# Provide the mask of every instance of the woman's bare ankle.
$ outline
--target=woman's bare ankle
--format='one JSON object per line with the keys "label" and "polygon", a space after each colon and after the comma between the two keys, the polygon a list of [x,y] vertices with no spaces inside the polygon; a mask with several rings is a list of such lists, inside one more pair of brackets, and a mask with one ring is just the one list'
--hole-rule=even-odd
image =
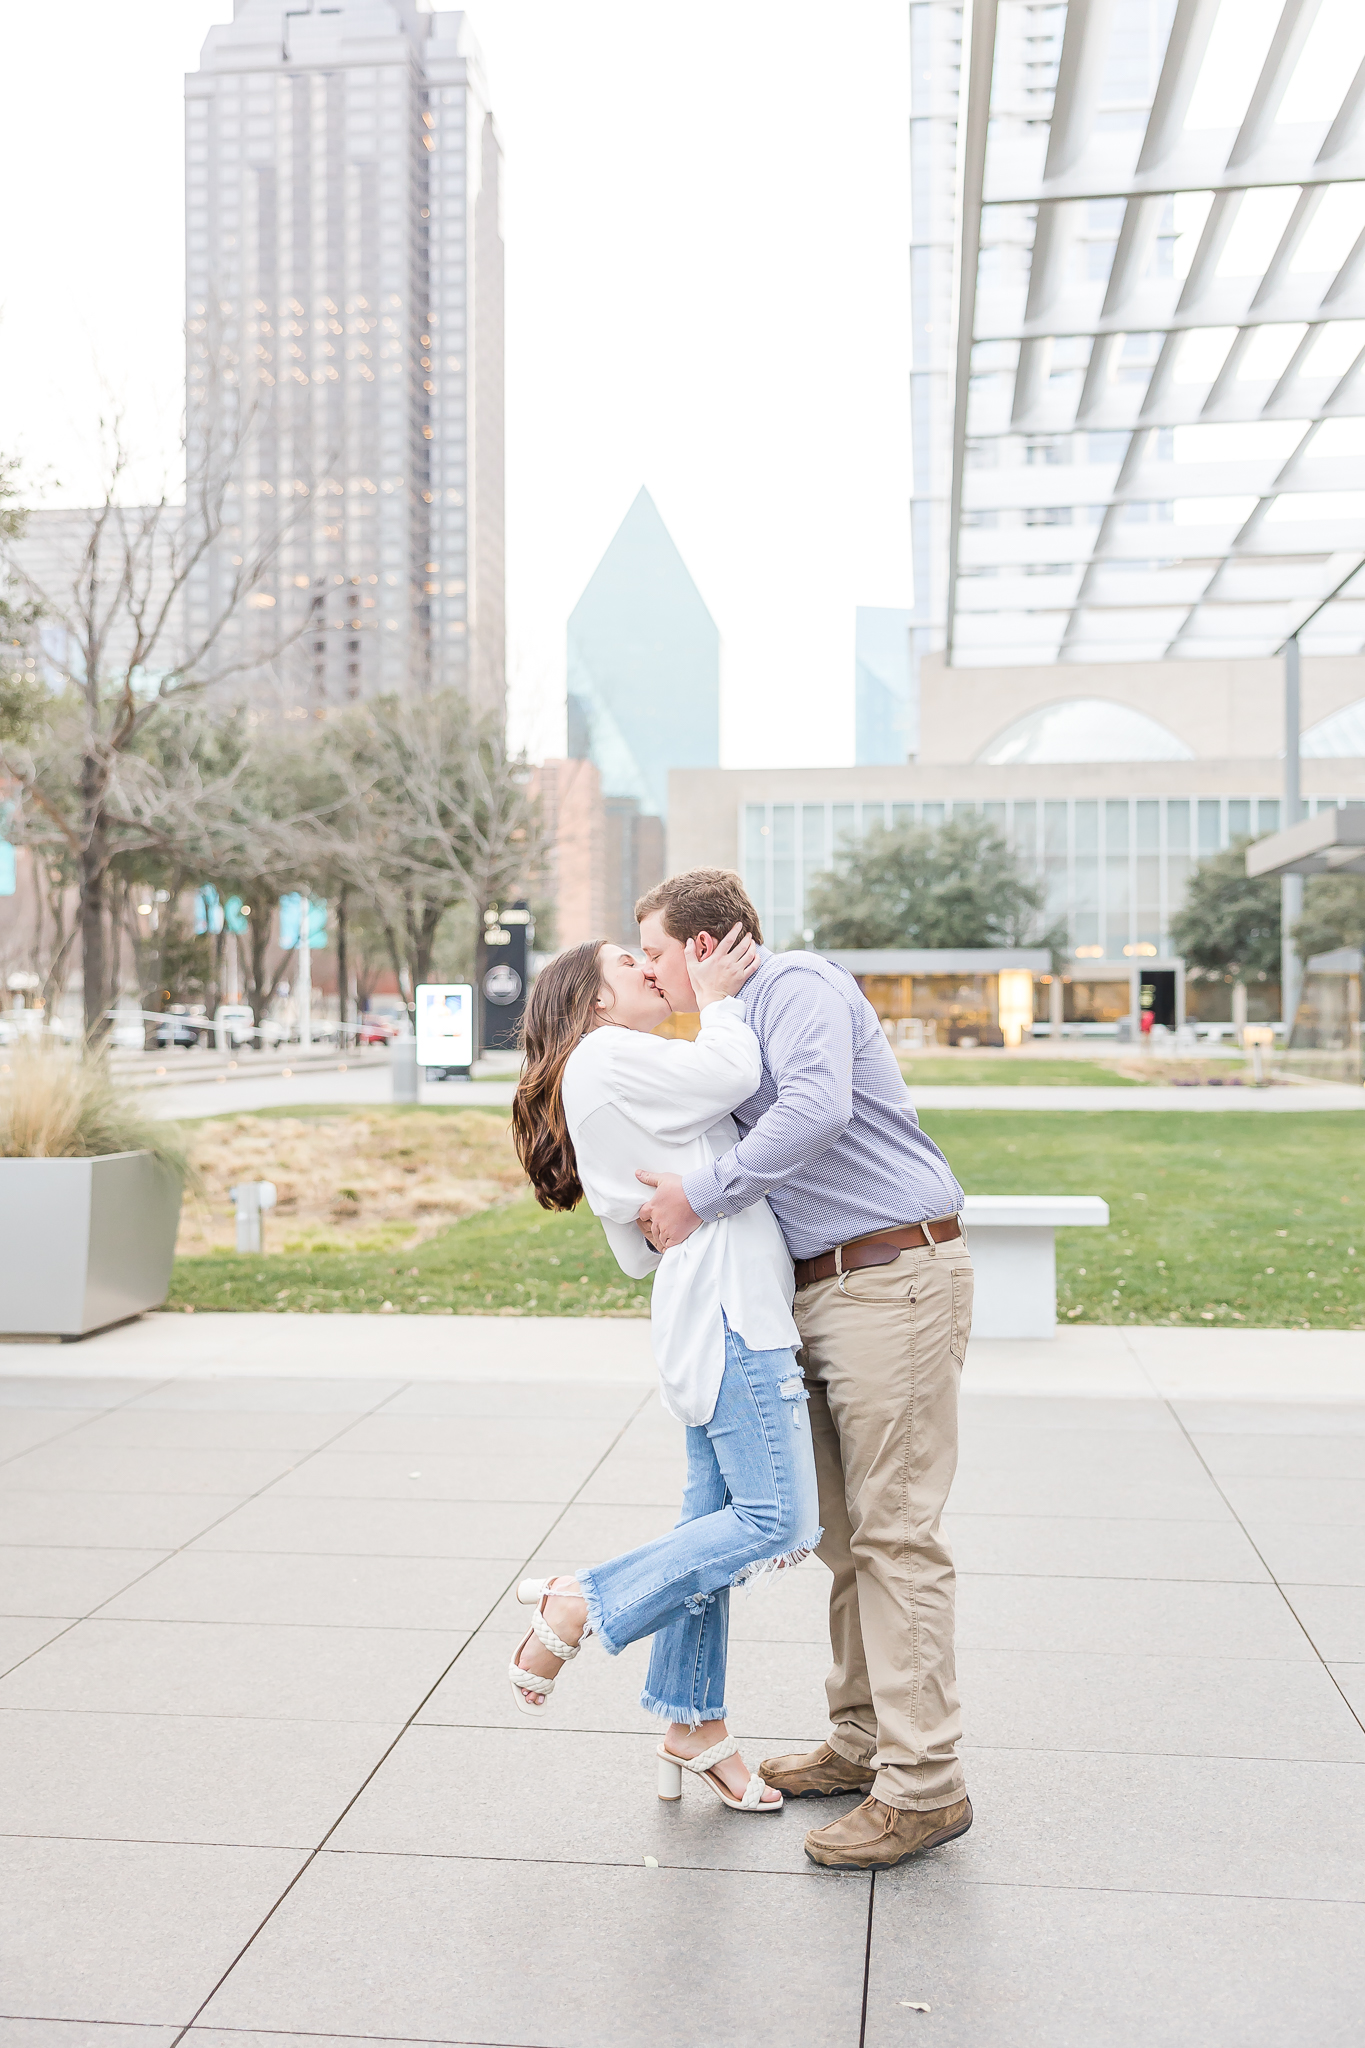
{"label": "woman's bare ankle", "polygon": [[676,1723],[671,1724],[665,1737],[665,1747],[677,1755],[696,1756],[727,1738],[727,1729],[724,1720],[704,1722],[696,1726]]}

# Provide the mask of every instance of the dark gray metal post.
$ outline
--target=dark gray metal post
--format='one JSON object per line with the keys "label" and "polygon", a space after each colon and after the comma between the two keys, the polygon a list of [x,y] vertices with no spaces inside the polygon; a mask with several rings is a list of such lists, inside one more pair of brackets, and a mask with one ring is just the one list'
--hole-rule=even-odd
{"label": "dark gray metal post", "polygon": [[[1300,821],[1300,649],[1297,635],[1286,642],[1284,651],[1285,677],[1285,738],[1282,830]],[[1301,966],[1291,935],[1294,924],[1301,918],[1303,909],[1303,877],[1288,874],[1281,879],[1282,944],[1281,949],[1282,1012],[1287,1042],[1296,1015],[1301,985]]]}

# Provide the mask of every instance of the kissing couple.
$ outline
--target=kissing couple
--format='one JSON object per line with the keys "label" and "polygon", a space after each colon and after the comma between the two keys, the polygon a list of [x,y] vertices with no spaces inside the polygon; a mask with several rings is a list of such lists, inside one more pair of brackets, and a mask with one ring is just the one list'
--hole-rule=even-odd
{"label": "kissing couple", "polygon": [[[640,954],[597,940],[566,950],[544,968],[531,993],[512,1125],[520,1157],[541,1205],[567,1211],[585,1198],[627,1275],[654,1275],[651,1336],[665,1410],[686,1426],[687,1474],[680,1520],[668,1535],[565,1577],[523,1581],[517,1595],[535,1614],[509,1672],[514,1702],[527,1715],[547,1715],[561,1670],[593,1636],[611,1656],[645,1635],[654,1638],[642,1706],[668,1726],[658,1749],[660,1798],[677,1800],[687,1771],[733,1810],[771,1815],[788,1795],[865,1793],[864,1801],[806,1836],[806,1854],[828,1868],[883,1869],[965,1833],[973,1820],[958,1754],[960,1719],[954,1664],[954,1568],[939,1522],[956,1466],[958,1387],[971,1320],[973,1272],[961,1220],[962,1192],[943,1155],[921,1129],[896,1060],[872,1008],[848,972],[810,952],[770,953],[738,875],[701,868],[667,879],[639,901]],[[829,1735],[814,1751],[770,1758],[751,1774],[725,1726],[729,1590],[815,1553],[830,1572]],[[695,1042],[652,1035],[671,1011],[701,1013]]]}

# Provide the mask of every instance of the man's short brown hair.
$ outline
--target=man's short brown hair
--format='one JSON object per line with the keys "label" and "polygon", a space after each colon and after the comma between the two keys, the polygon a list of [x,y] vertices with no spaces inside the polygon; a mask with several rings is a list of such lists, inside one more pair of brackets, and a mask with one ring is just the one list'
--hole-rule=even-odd
{"label": "man's short brown hair", "polygon": [[695,939],[702,931],[719,940],[737,923],[761,945],[762,933],[757,912],[736,871],[719,868],[697,868],[669,878],[644,894],[634,905],[636,922],[657,913],[668,936],[682,940]]}

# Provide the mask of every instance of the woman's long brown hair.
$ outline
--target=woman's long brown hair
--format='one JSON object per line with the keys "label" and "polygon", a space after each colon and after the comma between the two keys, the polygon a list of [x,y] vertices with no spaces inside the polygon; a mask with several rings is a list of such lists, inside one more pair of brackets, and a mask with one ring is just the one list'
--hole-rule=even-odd
{"label": "woman's long brown hair", "polygon": [[543,969],[532,990],[523,1025],[524,1071],[513,1100],[512,1119],[515,1146],[541,1207],[569,1211],[582,1199],[583,1192],[563,1110],[562,1079],[567,1060],[593,1024],[602,984],[600,953],[605,941],[597,940],[576,946],[557,956]]}

